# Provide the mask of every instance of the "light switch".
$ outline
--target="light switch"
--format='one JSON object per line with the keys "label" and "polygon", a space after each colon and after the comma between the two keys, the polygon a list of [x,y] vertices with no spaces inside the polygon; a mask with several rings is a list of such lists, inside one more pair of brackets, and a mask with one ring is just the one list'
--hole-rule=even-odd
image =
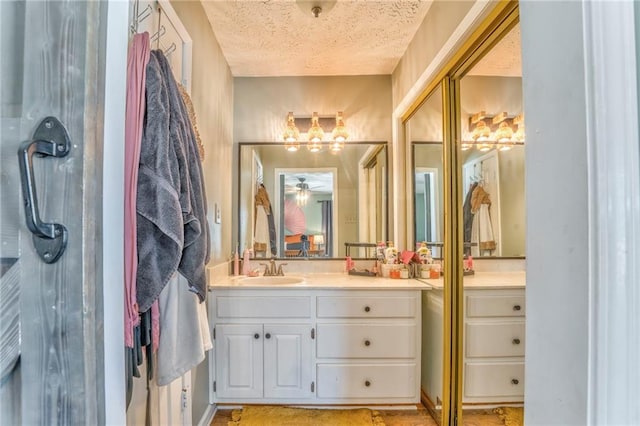
{"label": "light switch", "polygon": [[215,204],[215,223],[221,224],[221,212],[220,207],[216,202]]}

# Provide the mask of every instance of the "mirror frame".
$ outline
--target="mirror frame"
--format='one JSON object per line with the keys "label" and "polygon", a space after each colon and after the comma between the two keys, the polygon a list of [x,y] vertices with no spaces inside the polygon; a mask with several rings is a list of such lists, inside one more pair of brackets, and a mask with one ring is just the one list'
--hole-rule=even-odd
{"label": "mirror frame", "polygon": [[[233,227],[235,231],[233,246],[240,247],[241,223],[241,213],[240,204],[242,187],[241,182],[242,172],[241,168],[242,162],[241,151],[243,146],[279,146],[284,149],[284,142],[271,142],[248,141],[235,143],[234,153],[236,157],[236,187],[234,204],[235,212],[235,223]],[[384,211],[385,215],[383,222],[382,240],[387,241],[389,237],[389,232],[390,214],[392,210],[389,198],[389,181],[390,155],[389,150],[390,146],[388,141],[364,141],[361,140],[345,142],[345,146],[362,145],[367,145],[371,146],[380,145],[384,151],[385,161],[385,172],[383,176],[383,189],[386,199],[382,202],[387,205]],[[287,257],[283,256],[279,253],[277,257],[272,258],[278,260],[297,261],[302,260],[306,261],[311,260],[327,261],[328,260],[344,260],[346,256],[322,257]],[[338,252],[343,252],[344,248],[338,246]],[[364,258],[351,256],[355,260]],[[323,141],[323,146],[328,144]],[[271,200],[272,204],[276,200]]]}

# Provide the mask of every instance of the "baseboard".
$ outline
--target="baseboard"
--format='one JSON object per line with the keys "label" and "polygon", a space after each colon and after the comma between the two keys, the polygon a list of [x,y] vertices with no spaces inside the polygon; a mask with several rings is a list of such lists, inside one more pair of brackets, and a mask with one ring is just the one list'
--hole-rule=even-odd
{"label": "baseboard", "polygon": [[421,388],[421,403],[429,413],[432,418],[435,419],[438,424],[440,424],[441,414],[441,410],[437,410],[435,404],[427,394]]}
{"label": "baseboard", "polygon": [[217,405],[208,405],[207,409],[206,409],[198,423],[198,426],[209,426],[212,422],[214,417],[217,410]]}

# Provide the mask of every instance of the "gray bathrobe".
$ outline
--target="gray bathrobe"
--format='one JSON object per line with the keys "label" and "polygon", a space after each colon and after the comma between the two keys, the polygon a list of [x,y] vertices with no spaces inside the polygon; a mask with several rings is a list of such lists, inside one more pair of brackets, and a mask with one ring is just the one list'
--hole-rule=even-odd
{"label": "gray bathrobe", "polygon": [[137,238],[138,256],[137,279],[137,299],[140,313],[147,311],[176,271],[180,272],[187,280],[190,290],[198,295],[201,301],[205,299],[206,291],[205,265],[209,259],[210,243],[206,212],[206,200],[203,183],[203,176],[195,136],[183,101],[167,60],[161,51],[152,51],[146,72],[146,102],[147,108],[141,148],[137,195]]}

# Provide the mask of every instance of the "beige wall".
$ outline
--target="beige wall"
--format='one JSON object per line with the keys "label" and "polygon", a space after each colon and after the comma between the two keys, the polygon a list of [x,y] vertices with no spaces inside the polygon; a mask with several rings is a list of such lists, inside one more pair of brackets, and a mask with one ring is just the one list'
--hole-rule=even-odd
{"label": "beige wall", "polygon": [[315,110],[321,116],[334,116],[337,111],[344,111],[345,124],[349,131],[351,140],[374,141],[389,141],[391,137],[391,76],[380,76],[299,77],[272,77],[262,78],[240,77],[234,79],[234,138],[236,142],[272,142],[281,141],[288,111],[300,117],[310,117]]}
{"label": "beige wall", "polygon": [[[232,179],[233,115],[233,80],[230,69],[216,40],[201,3],[197,1],[172,1],[172,5],[193,40],[192,83],[191,95],[198,123],[198,129],[205,148],[205,158],[203,166],[208,208],[208,217],[211,239],[211,266],[226,261],[231,252],[232,194],[229,190],[229,183]],[[208,391],[209,387],[208,358],[191,372],[192,375],[193,421],[198,422],[208,406]],[[219,225],[214,220],[216,202],[220,206],[222,221]]]}
{"label": "beige wall", "polygon": [[424,72],[432,63],[441,49],[476,1],[465,0],[455,1],[444,1],[440,0],[434,2],[403,56],[392,74],[393,106],[394,110],[414,86]]}

